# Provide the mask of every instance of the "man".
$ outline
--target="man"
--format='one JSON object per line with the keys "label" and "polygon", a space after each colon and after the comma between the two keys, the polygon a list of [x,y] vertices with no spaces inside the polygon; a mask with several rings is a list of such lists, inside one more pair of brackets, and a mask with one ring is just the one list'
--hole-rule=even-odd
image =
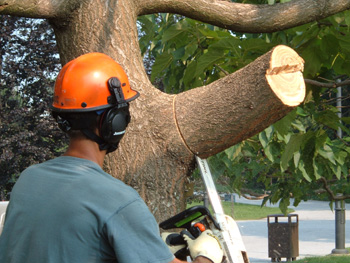
{"label": "man", "polygon": [[[130,120],[129,103],[140,95],[130,87],[127,77],[121,66],[108,56],[100,53],[89,53],[72,60],[63,67],[56,80],[52,112],[60,128],[69,135],[70,141],[67,151],[62,156],[28,168],[22,173],[11,194],[11,198],[6,214],[5,224],[0,240],[0,263],[8,263],[77,263],[100,262],[139,263],[143,262],[176,263],[181,261],[175,258],[160,236],[157,223],[145,204],[136,191],[103,171],[102,168],[105,155],[116,150]],[[194,262],[221,262],[222,252],[218,243],[212,236],[205,232],[195,241],[186,236],[191,254],[195,258]],[[207,249],[208,244],[212,249]]]}

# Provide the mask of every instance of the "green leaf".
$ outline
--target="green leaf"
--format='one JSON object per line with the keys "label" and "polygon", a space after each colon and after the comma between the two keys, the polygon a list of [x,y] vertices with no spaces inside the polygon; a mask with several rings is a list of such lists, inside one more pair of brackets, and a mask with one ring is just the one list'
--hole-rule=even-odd
{"label": "green leaf", "polygon": [[350,15],[349,11],[345,11],[344,14],[345,20],[344,20],[347,26],[350,26]]}
{"label": "green leaf", "polygon": [[329,56],[331,55],[335,56],[340,48],[338,39],[333,35],[332,34],[328,34],[323,37],[321,42],[320,43],[320,49]]}
{"label": "green leaf", "polygon": [[294,110],[288,114],[283,118],[277,122],[273,124],[273,126],[275,129],[282,137],[289,133],[291,125],[291,123],[295,120],[296,116],[296,111]]}
{"label": "green leaf", "polygon": [[302,134],[298,134],[291,136],[291,137],[289,141],[286,146],[284,153],[282,154],[281,161],[281,170],[284,171],[288,168],[288,163],[292,158],[294,154],[295,153],[299,151],[304,138],[304,135]]}
{"label": "green leaf", "polygon": [[313,163],[314,175],[316,179],[317,180],[321,178],[322,176],[322,170],[320,164],[319,165],[315,159],[313,159]]}
{"label": "green leaf", "polygon": [[290,199],[288,198],[281,198],[280,202],[279,203],[279,207],[283,214],[287,214],[287,210],[289,205],[290,205]]}
{"label": "green leaf", "polygon": [[268,144],[266,148],[264,148],[264,152],[266,156],[270,161],[274,163],[274,162],[278,162],[278,157],[280,153],[280,148],[278,143],[274,142],[269,144]]}
{"label": "green leaf", "polygon": [[185,53],[183,57],[184,60],[190,60],[196,56],[196,51],[198,50],[198,46],[196,42],[194,41],[185,46]]}
{"label": "green leaf", "polygon": [[273,137],[273,130],[274,132],[273,126],[270,126],[263,131],[264,132],[259,133],[259,140],[263,147],[266,148],[268,144],[271,140]]}
{"label": "green leaf", "polygon": [[173,60],[173,56],[172,55],[167,53],[164,53],[158,56],[157,57],[152,69],[151,80],[152,81],[154,81],[156,77],[157,77],[171,64]]}
{"label": "green leaf", "polygon": [[309,114],[305,112],[303,108],[299,107],[297,107],[296,111],[297,115],[304,117],[310,116],[309,115]]}
{"label": "green leaf", "polygon": [[336,163],[334,153],[331,148],[331,147],[327,146],[329,145],[324,145],[324,147],[317,150],[318,154],[319,154],[324,158],[327,160],[329,160],[332,164],[336,165]]}
{"label": "green leaf", "polygon": [[341,23],[344,21],[344,17],[340,14],[337,14],[333,16],[334,19],[336,23],[340,24]]}
{"label": "green leaf", "polygon": [[241,50],[239,49],[240,43],[241,45],[241,40],[235,38],[231,36],[231,37],[222,38],[222,39],[211,45],[211,48],[217,49],[221,49],[233,51],[236,57],[240,57],[241,55]]}
{"label": "green leaf", "polygon": [[201,34],[207,38],[218,38],[218,32],[211,30],[207,28],[199,28],[198,30]]}
{"label": "green leaf", "polygon": [[204,72],[208,68],[213,66],[213,64],[224,57],[224,51],[219,49],[209,49],[208,52],[207,52],[198,58],[197,62],[197,66],[195,76],[198,76]]}
{"label": "green leaf", "polygon": [[306,132],[306,128],[304,124],[299,120],[295,120],[292,124],[292,126],[302,132]]}
{"label": "green leaf", "polygon": [[342,117],[341,120],[342,121],[346,123],[346,124],[350,124],[350,117]]}
{"label": "green leaf", "polygon": [[176,24],[170,27],[163,32],[162,41],[164,43],[165,43],[171,40],[178,38],[180,34],[182,34],[184,31],[185,30],[181,28],[181,24],[180,23],[176,23]]}
{"label": "green leaf", "polygon": [[179,60],[184,56],[185,52],[185,48],[183,47],[179,48],[178,48],[171,54],[173,54],[174,60]]}
{"label": "green leaf", "polygon": [[[242,49],[246,53],[252,51],[252,52],[256,52],[260,51],[260,52],[264,53],[271,49],[274,45],[273,43],[267,43],[264,39],[258,38],[254,38],[252,39],[247,39],[243,41],[240,42],[240,45]],[[255,60],[255,57],[254,58]]]}
{"label": "green leaf", "polygon": [[341,179],[341,175],[342,171],[341,166],[337,165],[338,166],[331,166],[331,169],[336,176],[339,181]]}
{"label": "green leaf", "polygon": [[334,155],[334,157],[338,164],[343,165],[345,164],[346,158],[350,155],[348,154],[344,151],[339,151],[338,153]]}
{"label": "green leaf", "polygon": [[301,155],[300,152],[295,152],[293,156],[294,160],[294,166],[297,167],[299,166],[299,163]]}
{"label": "green leaf", "polygon": [[310,176],[308,174],[305,168],[305,165],[303,161],[302,160],[299,162],[298,169],[301,171],[304,178],[306,180],[309,182],[312,182],[312,180]]}
{"label": "green leaf", "polygon": [[194,78],[197,66],[197,62],[196,60],[192,60],[187,66],[185,70],[183,79],[184,83],[185,86],[189,87],[190,85],[190,84]]}
{"label": "green leaf", "polygon": [[265,129],[266,139],[267,137],[268,141],[271,141],[273,137],[274,129],[274,127],[273,126],[269,126],[269,127]]}
{"label": "green leaf", "polygon": [[317,44],[317,41],[313,41],[313,43],[306,48],[301,54],[304,60],[306,61],[305,64],[304,72],[308,75],[312,76],[316,75],[319,71],[321,67],[322,63],[322,60],[324,56],[323,52],[322,52]]}
{"label": "green leaf", "polygon": [[335,130],[337,130],[340,124],[340,120],[338,116],[335,112],[328,110],[317,113],[315,116],[315,119],[316,121],[325,125]]}
{"label": "green leaf", "polygon": [[227,155],[228,159],[232,160],[231,161],[235,159],[241,152],[242,148],[242,144],[240,143],[238,144],[237,144],[225,150],[225,152]]}
{"label": "green leaf", "polygon": [[263,147],[264,148],[266,148],[268,144],[269,141],[268,140],[266,136],[266,134],[264,130],[263,132],[259,133],[259,140],[261,144]]}
{"label": "green leaf", "polygon": [[303,160],[304,168],[309,176],[313,176],[314,174],[314,169],[313,164],[315,153],[315,149],[316,133],[312,131],[308,131],[304,136],[303,143],[302,141],[301,148],[301,159]]}
{"label": "green leaf", "polygon": [[346,53],[348,53],[350,50],[350,39],[348,38],[341,37],[343,38],[338,38],[338,42],[339,40],[338,44],[339,44],[342,51]]}
{"label": "green leaf", "polygon": [[326,143],[330,143],[328,135],[325,131],[326,130],[320,130],[316,132],[316,141],[315,145],[316,151],[319,149],[323,149]]}

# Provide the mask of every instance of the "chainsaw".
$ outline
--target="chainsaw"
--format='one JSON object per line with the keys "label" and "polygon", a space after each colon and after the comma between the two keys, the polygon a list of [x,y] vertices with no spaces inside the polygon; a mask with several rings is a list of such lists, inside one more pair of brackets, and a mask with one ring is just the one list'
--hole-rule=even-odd
{"label": "chainsaw", "polygon": [[[205,230],[209,229],[218,237],[224,252],[223,263],[249,263],[249,261],[245,247],[237,224],[232,217],[225,215],[221,203],[221,201],[215,187],[207,161],[196,156],[196,159],[208,194],[209,200],[213,209],[213,216],[206,206],[196,206],[189,208],[182,212],[162,222],[159,226],[164,230],[179,228],[185,229],[195,238],[199,236]],[[186,244],[186,243],[181,235],[175,233],[169,236],[169,244],[176,245]],[[179,259],[184,259],[184,257],[189,256],[189,252],[184,247],[175,254]]]}

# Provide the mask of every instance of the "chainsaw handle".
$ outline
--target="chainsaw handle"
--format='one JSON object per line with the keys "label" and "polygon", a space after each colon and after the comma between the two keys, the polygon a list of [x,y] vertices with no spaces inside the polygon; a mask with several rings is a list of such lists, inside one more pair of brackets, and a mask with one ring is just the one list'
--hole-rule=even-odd
{"label": "chainsaw handle", "polygon": [[186,241],[185,240],[181,234],[177,233],[174,233],[170,234],[167,238],[166,243],[173,246],[180,245],[187,245]]}

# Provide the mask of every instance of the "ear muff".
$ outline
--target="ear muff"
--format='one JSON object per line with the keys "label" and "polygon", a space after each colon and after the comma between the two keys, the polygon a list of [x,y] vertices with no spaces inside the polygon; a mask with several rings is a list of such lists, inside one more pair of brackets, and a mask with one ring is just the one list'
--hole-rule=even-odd
{"label": "ear muff", "polygon": [[109,144],[115,144],[119,142],[122,138],[125,133],[126,128],[130,120],[130,115],[129,111],[128,106],[121,108],[115,107],[107,110],[102,114],[100,122],[100,135],[105,142]]}

